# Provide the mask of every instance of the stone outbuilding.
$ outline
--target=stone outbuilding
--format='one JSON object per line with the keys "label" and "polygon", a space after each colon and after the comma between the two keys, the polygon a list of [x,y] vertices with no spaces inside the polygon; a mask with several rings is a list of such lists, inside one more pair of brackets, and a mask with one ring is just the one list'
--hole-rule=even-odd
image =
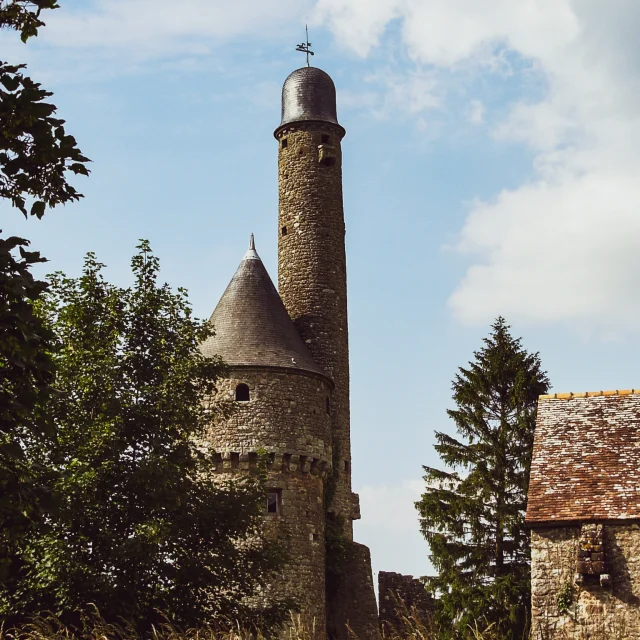
{"label": "stone outbuilding", "polygon": [[532,576],[532,640],[558,639],[575,640],[581,639],[640,640],[640,389],[543,395],[539,401],[529,488],[526,521],[531,530]]}

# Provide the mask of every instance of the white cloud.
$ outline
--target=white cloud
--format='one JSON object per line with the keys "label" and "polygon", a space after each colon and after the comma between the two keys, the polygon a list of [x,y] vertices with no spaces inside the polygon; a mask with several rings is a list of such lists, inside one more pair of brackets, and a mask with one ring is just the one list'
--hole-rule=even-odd
{"label": "white cloud", "polygon": [[312,24],[328,24],[338,40],[345,48],[349,48],[361,56],[366,56],[379,41],[382,34],[388,23],[398,15],[401,2],[397,0],[374,1],[368,0],[319,0],[316,4],[312,16]]}
{"label": "white cloud", "polygon": [[[391,485],[387,484],[369,485],[359,488],[362,519],[354,523],[356,540],[368,546],[371,551],[374,573],[381,570],[416,575],[426,575],[432,570],[428,561],[429,547],[419,531],[418,514],[414,506],[424,489],[424,482],[417,480],[406,480],[398,484]],[[389,546],[389,540],[393,540],[394,544]]]}
{"label": "white cloud", "polygon": [[64,6],[46,17],[47,26],[39,39],[50,45],[67,49],[88,49],[127,53],[137,57],[148,58],[179,53],[199,55],[208,52],[213,43],[230,40],[249,34],[255,37],[268,31],[272,37],[275,30],[287,29],[294,20],[299,21],[309,2],[294,0],[237,0],[231,3],[218,0],[180,0],[179,4],[173,0],[95,0],[91,2],[78,3],[74,8]]}
{"label": "white cloud", "polygon": [[484,121],[484,106],[480,100],[475,99],[470,102],[467,113],[467,116],[470,122],[474,124],[482,124]]}
{"label": "white cloud", "polygon": [[319,0],[316,15],[332,27],[340,43],[365,56],[377,43],[390,19],[400,20],[402,44],[424,73],[437,69],[476,77],[484,73],[520,73],[517,62],[525,59],[544,79],[548,90],[539,102],[523,99],[513,107],[507,119],[496,126],[493,135],[506,143],[524,144],[536,153],[531,178],[519,187],[501,192],[492,201],[472,203],[456,247],[473,261],[449,301],[456,318],[464,322],[485,323],[500,313],[515,320],[543,323],[562,322],[604,335],[636,330],[640,302],[640,288],[637,284],[640,267],[640,115],[640,44],[636,32],[640,17],[640,5],[632,0],[613,0],[605,4],[597,0],[484,0],[378,0],[368,23],[365,4],[348,0]]}
{"label": "white cloud", "polygon": [[386,68],[368,76],[365,80],[379,90],[379,99],[377,107],[372,110],[377,117],[385,118],[395,114],[399,111],[413,115],[417,115],[424,111],[440,107],[441,99],[438,93],[436,75],[429,71],[416,71],[400,75],[393,73],[391,69]]}

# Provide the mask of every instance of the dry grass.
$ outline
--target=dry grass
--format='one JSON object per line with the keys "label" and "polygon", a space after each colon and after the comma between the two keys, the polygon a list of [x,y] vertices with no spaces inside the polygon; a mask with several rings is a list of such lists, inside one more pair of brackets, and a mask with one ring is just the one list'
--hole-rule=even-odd
{"label": "dry grass", "polygon": [[[243,629],[236,625],[228,625],[224,628],[219,625],[183,630],[168,621],[153,628],[149,633],[142,635],[127,623],[113,624],[105,622],[97,611],[86,616],[78,628],[71,628],[65,625],[54,615],[44,615],[34,619],[31,623],[19,628],[7,629],[0,627],[0,640],[267,640],[262,633],[254,633]],[[398,628],[386,627],[383,631],[381,640],[436,640],[436,634],[431,625],[420,618],[415,610],[408,610],[404,604],[399,604],[397,611]],[[286,630],[278,637],[283,640],[326,640],[319,637],[314,622],[305,620],[301,615],[292,615]],[[473,628],[469,628],[468,640],[497,640],[497,636],[492,633],[491,626],[484,628],[476,624]],[[358,640],[354,634],[350,634],[352,640]]]}
{"label": "dry grass", "polygon": [[[385,625],[382,631],[382,640],[437,640],[437,634],[430,620],[424,620],[415,608],[409,609],[405,603],[395,599],[395,615],[397,622],[393,627]],[[476,620],[473,627],[469,626],[465,640],[499,640],[493,629],[494,623],[487,626],[479,625]]]}

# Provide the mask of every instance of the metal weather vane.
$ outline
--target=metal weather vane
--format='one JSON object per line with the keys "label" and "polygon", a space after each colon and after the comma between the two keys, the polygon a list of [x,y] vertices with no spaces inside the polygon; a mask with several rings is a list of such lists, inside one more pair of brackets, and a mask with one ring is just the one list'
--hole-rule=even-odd
{"label": "metal weather vane", "polygon": [[305,24],[306,38],[306,42],[296,45],[296,51],[306,53],[306,58],[307,66],[309,66],[309,55],[314,55],[314,52],[310,49],[312,45],[308,40],[308,28]]}

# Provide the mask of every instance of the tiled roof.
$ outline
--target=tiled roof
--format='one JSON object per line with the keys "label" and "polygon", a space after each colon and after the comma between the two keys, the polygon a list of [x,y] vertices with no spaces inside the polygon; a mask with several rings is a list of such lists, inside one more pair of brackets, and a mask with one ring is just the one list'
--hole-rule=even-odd
{"label": "tiled roof", "polygon": [[538,407],[526,520],[531,525],[555,522],[640,519],[640,389],[559,394],[540,396]]}
{"label": "tiled roof", "polygon": [[204,355],[220,355],[230,366],[257,366],[282,367],[307,371],[325,376],[322,369],[317,365],[296,330],[282,302],[280,297],[254,247],[253,240],[250,247],[210,318],[217,334],[200,345]]}

